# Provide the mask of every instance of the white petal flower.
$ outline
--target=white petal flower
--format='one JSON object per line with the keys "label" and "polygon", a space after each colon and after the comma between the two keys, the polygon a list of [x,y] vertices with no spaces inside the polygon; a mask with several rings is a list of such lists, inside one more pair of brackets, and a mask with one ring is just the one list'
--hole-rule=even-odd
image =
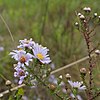
{"label": "white petal flower", "polygon": [[49,50],[50,49],[46,49],[48,48],[42,46],[37,43],[33,46],[33,47],[32,51],[33,49],[34,58],[38,58],[37,59],[44,64],[47,64],[51,62],[49,55],[47,54]]}
{"label": "white petal flower", "polygon": [[80,82],[76,81],[78,82],[73,82],[69,80],[68,81],[68,82],[71,86],[72,88],[76,88],[80,90],[85,90],[86,88],[86,86],[82,84],[84,83],[82,82]]}
{"label": "white petal flower", "polygon": [[16,47],[21,48],[23,48],[28,47],[26,48],[32,49],[33,44],[34,46],[34,40],[33,42],[32,38],[29,40],[25,39],[23,40],[19,40],[20,44],[20,45]]}
{"label": "white petal flower", "polygon": [[28,72],[20,68],[17,67],[15,68],[16,72],[14,72],[14,77],[18,77],[19,79],[19,80],[18,84],[22,84],[23,81],[26,76],[27,78]]}
{"label": "white petal flower", "polygon": [[56,84],[58,83],[57,80],[54,75],[50,75],[49,78],[49,80],[47,80],[51,83]]}
{"label": "white petal flower", "polygon": [[25,53],[27,52],[23,50],[12,50],[14,51],[9,54],[13,57],[11,58],[14,58],[17,62],[18,60],[18,66],[20,66],[24,67],[24,64],[28,66],[29,66],[29,61],[33,61],[32,60],[33,55],[29,53]]}
{"label": "white petal flower", "polygon": [[[83,100],[80,95],[76,95],[77,100]],[[75,97],[73,93],[71,93],[70,95],[74,100],[75,98]]]}

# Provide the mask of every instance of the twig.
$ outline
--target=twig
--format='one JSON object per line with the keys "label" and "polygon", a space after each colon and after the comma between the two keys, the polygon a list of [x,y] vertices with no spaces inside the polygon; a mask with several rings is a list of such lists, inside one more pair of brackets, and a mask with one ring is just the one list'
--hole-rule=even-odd
{"label": "twig", "polygon": [[27,85],[23,84],[21,85],[19,85],[15,87],[10,89],[10,91],[9,90],[3,91],[5,92],[0,93],[0,98],[4,96],[6,94],[10,92],[11,90],[11,92],[18,89],[23,87]]}
{"label": "twig", "polygon": [[[64,66],[64,67],[59,68],[51,72],[50,74],[54,74],[60,71],[70,67],[74,65],[84,61],[90,58],[88,57],[90,56],[86,56],[86,57],[80,59],[74,62]],[[91,57],[92,57],[96,54],[92,54]]]}
{"label": "twig", "polygon": [[[89,100],[90,100],[90,99],[93,95],[92,89],[93,87],[93,61],[91,55],[92,51],[91,53],[92,49],[91,51],[91,39],[88,33],[89,29],[89,25],[88,25],[87,21],[83,23],[83,25],[85,29],[85,31],[83,33],[87,47],[89,59],[89,88],[88,93],[89,91],[88,98]],[[88,30],[88,31],[87,32],[87,30]],[[93,29],[93,31],[94,31],[94,30]]]}
{"label": "twig", "polygon": [[13,42],[14,42],[14,39],[12,34],[6,22],[0,13],[0,17],[1,19],[4,23],[8,31]]}
{"label": "twig", "polygon": [[98,92],[94,97],[89,100],[93,100],[100,95],[100,92]]}

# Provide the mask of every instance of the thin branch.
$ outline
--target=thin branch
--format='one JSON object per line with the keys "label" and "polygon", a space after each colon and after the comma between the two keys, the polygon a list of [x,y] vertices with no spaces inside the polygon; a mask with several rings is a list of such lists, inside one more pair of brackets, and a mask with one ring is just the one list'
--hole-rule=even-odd
{"label": "thin branch", "polygon": [[0,17],[1,19],[4,23],[8,31],[13,42],[14,42],[14,39],[9,27],[4,19],[0,13]]}
{"label": "thin branch", "polygon": [[93,100],[97,97],[100,96],[100,92],[98,92],[94,97],[89,100]]}
{"label": "thin branch", "polygon": [[15,87],[10,89],[11,90],[7,90],[1,93],[0,94],[0,98],[4,96],[6,94],[18,89],[23,87],[27,85],[23,84],[21,85],[19,85]]}
{"label": "thin branch", "polygon": [[[85,57],[80,59],[74,62],[64,66],[64,67],[59,68],[51,72],[50,74],[54,74],[60,71],[70,67],[74,65],[84,61],[90,58],[89,57],[89,56],[87,56]],[[91,56],[92,57],[95,55],[93,54]]]}

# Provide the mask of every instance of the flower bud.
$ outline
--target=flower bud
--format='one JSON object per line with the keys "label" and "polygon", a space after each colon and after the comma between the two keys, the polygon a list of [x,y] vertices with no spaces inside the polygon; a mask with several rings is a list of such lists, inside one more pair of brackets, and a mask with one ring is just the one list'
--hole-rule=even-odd
{"label": "flower bud", "polygon": [[71,79],[71,75],[68,73],[67,72],[66,76],[65,76],[67,80],[70,80]]}
{"label": "flower bud", "polygon": [[82,9],[86,12],[91,12],[91,8],[89,7],[85,7]]}
{"label": "flower bud", "polygon": [[[4,94],[0,93],[0,98],[3,97],[3,95]],[[0,99],[0,100],[1,100],[2,99]]]}
{"label": "flower bud", "polygon": [[86,23],[86,20],[85,20],[82,22]]}
{"label": "flower bud", "polygon": [[60,74],[59,79],[63,80],[61,79],[63,78],[62,75],[61,76]]}
{"label": "flower bud", "polygon": [[80,17],[82,14],[80,13],[76,14]]}
{"label": "flower bud", "polygon": [[98,55],[100,55],[100,50],[97,50],[94,52]]}
{"label": "flower bud", "polygon": [[94,13],[94,17],[97,17],[98,14],[96,13]]}
{"label": "flower bud", "polygon": [[7,85],[5,86],[10,86],[11,85],[11,81],[9,80],[7,80],[5,84]]}
{"label": "flower bud", "polygon": [[50,89],[54,91],[56,88],[57,87],[53,84],[50,84],[48,85]]}
{"label": "flower bud", "polygon": [[80,18],[82,20],[86,19],[85,18],[84,15],[80,15],[79,19]]}
{"label": "flower bud", "polygon": [[84,7],[83,10],[86,11],[87,9],[87,7]]}
{"label": "flower bud", "polygon": [[51,68],[49,68],[48,70],[50,73],[51,69]]}
{"label": "flower bud", "polygon": [[87,9],[90,13],[91,12],[91,8],[89,7],[87,7]]}
{"label": "flower bud", "polygon": [[85,76],[87,71],[86,72],[86,68],[81,68],[80,71],[81,74]]}
{"label": "flower bud", "polygon": [[78,26],[79,25],[78,22],[75,22],[75,26]]}
{"label": "flower bud", "polygon": [[42,78],[46,78],[47,76],[45,73],[42,77]]}
{"label": "flower bud", "polygon": [[99,20],[100,22],[100,16],[98,16]]}
{"label": "flower bud", "polygon": [[65,95],[67,92],[68,91],[64,88],[62,88],[62,91]]}
{"label": "flower bud", "polygon": [[17,64],[13,64],[14,67],[17,67]]}

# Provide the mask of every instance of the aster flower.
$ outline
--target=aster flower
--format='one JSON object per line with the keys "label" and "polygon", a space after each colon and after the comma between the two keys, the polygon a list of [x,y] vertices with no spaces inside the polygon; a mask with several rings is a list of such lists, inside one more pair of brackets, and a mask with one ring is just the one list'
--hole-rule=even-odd
{"label": "aster flower", "polygon": [[34,46],[34,40],[33,42],[32,38],[29,40],[25,39],[23,40],[19,40],[20,44],[20,45],[16,47],[21,48],[23,48],[28,47],[26,48],[32,49],[33,44]]}
{"label": "aster flower", "polygon": [[57,80],[54,75],[50,75],[49,80],[47,80],[51,83],[56,84],[58,83]]}
{"label": "aster flower", "polygon": [[61,83],[58,85],[60,86],[63,93],[67,93],[66,86],[66,85],[62,80]]}
{"label": "aster flower", "polygon": [[0,52],[3,51],[4,51],[4,47],[0,46]]}
{"label": "aster flower", "polygon": [[52,70],[55,69],[55,64],[53,63],[51,63],[50,66]]}
{"label": "aster flower", "polygon": [[28,74],[27,70],[26,72],[22,69],[17,67],[15,68],[16,72],[14,72],[14,77],[18,77],[19,79],[19,80],[18,84],[22,84],[22,83],[25,77],[26,78]]}
{"label": "aster flower", "polygon": [[33,49],[34,58],[38,58],[37,59],[44,64],[47,64],[51,62],[49,55],[47,54],[49,50],[50,49],[46,49],[48,48],[42,46],[37,43],[33,46],[33,47],[32,51]]}
{"label": "aster flower", "polygon": [[[83,100],[80,95],[76,95],[76,98],[79,100]],[[70,95],[74,100],[75,98],[75,97],[73,93],[71,93]]]}
{"label": "aster flower", "polygon": [[86,88],[86,86],[82,84],[84,83],[82,82],[80,82],[76,81],[78,82],[73,82],[69,80],[68,79],[68,83],[72,86],[70,87],[75,88],[81,90],[85,90]]}
{"label": "aster flower", "polygon": [[13,50],[13,52],[10,52],[10,54],[12,57],[13,58],[17,61],[18,61],[18,66],[20,66],[24,67],[24,65],[30,66],[29,65],[29,61],[33,61],[32,60],[33,55],[29,53],[25,53],[27,52],[23,50]]}
{"label": "aster flower", "polygon": [[65,87],[65,84],[62,80],[60,84],[59,85],[59,86],[64,87]]}

